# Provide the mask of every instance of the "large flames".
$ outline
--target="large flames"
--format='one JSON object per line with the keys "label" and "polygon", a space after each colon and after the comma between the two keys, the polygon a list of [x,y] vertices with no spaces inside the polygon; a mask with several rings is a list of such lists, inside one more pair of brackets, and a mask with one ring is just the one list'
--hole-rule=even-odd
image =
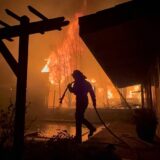
{"label": "large flames", "polygon": [[46,64],[42,70],[41,72],[49,72],[49,80],[51,84],[56,84],[63,83],[66,78],[70,76],[73,70],[79,68],[79,60],[81,56],[83,50],[83,46],[80,43],[81,40],[80,39],[78,35],[78,18],[79,14],[76,14],[70,25],[68,26],[68,30],[65,37],[66,37],[61,44],[57,50],[52,52],[48,59]]}
{"label": "large flames", "polygon": [[[59,98],[61,97],[62,93],[69,82],[71,82],[71,74],[75,69],[79,69],[85,72],[86,76],[91,75],[88,79],[91,83],[96,94],[98,107],[111,107],[116,108],[117,105],[121,103],[121,99],[113,85],[102,69],[97,62],[93,59],[88,59],[87,63],[90,63],[89,69],[83,64],[86,59],[87,52],[85,46],[79,37],[78,18],[81,14],[76,14],[74,18],[70,20],[70,24],[66,33],[65,32],[65,37],[61,44],[57,48],[57,49],[51,52],[50,56],[46,60],[46,64],[40,72],[48,72],[49,76],[50,87],[49,91],[48,100],[48,104],[47,104],[49,108],[60,107],[59,102]],[[125,98],[131,101],[131,98],[136,103],[141,104],[141,96],[139,91],[140,89],[140,85],[135,86],[129,87],[125,89]],[[75,103],[73,96],[68,92],[63,102],[62,107],[73,107]],[[93,71],[95,76],[96,75],[93,79],[92,74]],[[94,66],[91,61],[95,61]],[[102,76],[99,74],[103,74]]]}
{"label": "large flames", "polygon": [[[48,105],[53,107],[53,105],[56,106],[58,106],[58,104],[57,100],[51,100],[51,99],[55,99],[55,94],[59,93],[58,94],[60,98],[61,94],[61,90],[64,90],[65,85],[70,82],[70,76],[73,71],[74,70],[80,68],[80,66],[79,65],[83,49],[83,47],[82,43],[78,34],[79,29],[78,28],[78,18],[81,14],[79,13],[75,15],[75,16],[71,21],[71,22],[65,35],[65,39],[63,41],[55,51],[52,51],[51,55],[48,58],[46,64],[41,71],[42,72],[48,72],[49,74],[49,81],[51,85],[49,96],[49,103]],[[56,98],[57,99],[57,95]]]}

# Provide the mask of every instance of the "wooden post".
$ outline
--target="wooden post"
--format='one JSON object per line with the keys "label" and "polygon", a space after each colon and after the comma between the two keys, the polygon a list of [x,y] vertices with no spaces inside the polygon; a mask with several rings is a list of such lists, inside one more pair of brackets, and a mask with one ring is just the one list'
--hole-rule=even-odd
{"label": "wooden post", "polygon": [[[32,12],[41,18],[42,18],[42,21],[35,22],[29,23],[29,17],[25,16],[20,17],[11,11],[7,9],[6,10],[7,14],[19,21],[20,21],[20,25],[11,26],[4,24],[1,20],[1,25],[2,23],[5,27],[4,28],[0,28],[0,51],[6,60],[17,77],[16,101],[15,119],[14,128],[14,142],[13,146],[15,155],[14,159],[18,160],[22,160],[23,158],[24,140],[25,118],[26,96],[27,80],[27,76],[28,54],[28,50],[29,36],[30,34],[41,33],[45,33],[46,31],[57,30],[61,30],[61,27],[69,24],[69,21],[64,21],[64,17],[60,17],[52,19],[49,19],[44,16],[35,9],[33,7],[29,6],[30,11]],[[18,64],[17,62],[12,55],[8,49],[5,45],[2,40],[5,39],[12,40],[11,37],[19,37],[19,51]]]}
{"label": "wooden post", "polygon": [[151,81],[149,77],[147,81],[146,91],[147,105],[148,108],[152,108],[153,107],[152,96],[151,85]]}
{"label": "wooden post", "polygon": [[141,85],[141,103],[143,109],[144,107],[144,87],[142,83]]}
{"label": "wooden post", "polygon": [[[19,49],[18,68],[17,84],[16,97],[16,105],[15,118],[15,122],[14,141],[14,148],[16,159],[18,160],[22,159],[23,154],[24,142],[24,137],[25,119],[26,96],[27,78],[27,73],[28,55],[28,48],[29,38],[29,34],[25,32],[21,32],[20,34],[19,43]],[[26,16],[24,16],[22,17],[20,22],[22,26],[26,26],[29,22],[29,18]]]}

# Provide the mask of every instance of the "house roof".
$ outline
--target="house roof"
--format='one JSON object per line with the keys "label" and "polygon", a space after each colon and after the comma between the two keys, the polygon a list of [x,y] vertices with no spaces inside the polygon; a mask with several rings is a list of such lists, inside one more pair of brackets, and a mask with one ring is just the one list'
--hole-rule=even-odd
{"label": "house roof", "polygon": [[113,82],[119,87],[123,87],[136,84],[142,83],[146,77],[150,66],[155,57],[159,56],[160,48],[159,42],[160,36],[160,12],[158,4],[152,4],[148,2],[131,1],[99,12],[79,18],[80,32],[81,37],[104,70]]}

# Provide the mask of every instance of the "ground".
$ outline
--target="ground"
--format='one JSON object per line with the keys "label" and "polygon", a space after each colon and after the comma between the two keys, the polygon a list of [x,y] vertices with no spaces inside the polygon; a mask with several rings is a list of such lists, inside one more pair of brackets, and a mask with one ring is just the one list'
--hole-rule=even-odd
{"label": "ground", "polygon": [[111,135],[107,130],[103,127],[99,133],[98,133],[85,143],[92,144],[96,143],[97,145],[101,145],[114,144],[115,146],[115,153],[121,157],[122,159],[139,160],[148,160],[159,159],[160,155],[160,141],[159,137],[160,133],[160,127],[158,124],[157,131],[157,135],[152,143],[147,143],[149,142],[144,141],[138,137],[136,131],[136,127],[134,123],[120,122],[112,122],[114,123],[110,123],[109,128],[120,138],[124,141],[125,141],[126,144],[124,144]]}

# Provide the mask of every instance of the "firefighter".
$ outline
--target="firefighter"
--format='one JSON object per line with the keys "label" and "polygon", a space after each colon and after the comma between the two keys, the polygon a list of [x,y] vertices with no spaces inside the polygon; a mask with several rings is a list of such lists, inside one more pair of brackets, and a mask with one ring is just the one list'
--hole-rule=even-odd
{"label": "firefighter", "polygon": [[89,130],[88,138],[89,137],[91,137],[96,130],[96,129],[85,117],[84,119],[84,114],[86,109],[88,105],[88,95],[86,94],[90,93],[90,94],[92,101],[94,107],[96,107],[96,99],[94,91],[90,83],[86,80],[86,76],[80,71],[78,70],[74,70],[72,74],[73,77],[75,81],[72,83],[68,84],[68,88],[70,92],[75,94],[76,96],[76,110],[75,114],[76,126],[76,134],[75,139],[77,143],[81,143],[82,141],[82,124],[86,125],[86,126]]}

